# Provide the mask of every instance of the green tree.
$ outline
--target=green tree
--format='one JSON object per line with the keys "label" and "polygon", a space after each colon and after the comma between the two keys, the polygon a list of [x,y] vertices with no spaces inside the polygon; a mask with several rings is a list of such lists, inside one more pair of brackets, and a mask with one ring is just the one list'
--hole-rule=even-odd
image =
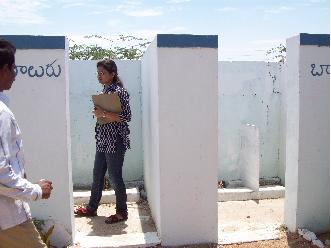
{"label": "green tree", "polygon": [[[267,66],[270,68],[270,65],[271,67],[270,61],[279,63],[278,64],[278,68],[280,72],[286,60],[286,47],[284,44],[280,44],[277,46],[267,50],[266,52],[267,62]],[[272,80],[273,88],[273,93],[280,94],[281,92],[276,89],[275,83],[277,78],[276,73],[271,73],[271,69],[270,69],[269,69],[268,73]]]}
{"label": "green tree", "polygon": [[75,40],[70,40],[72,44],[69,48],[69,58],[73,60],[98,60],[106,58],[117,59],[126,59],[133,60],[140,59],[147,47],[151,43],[147,39],[131,36],[119,35],[115,40],[107,38],[97,35],[92,35],[88,36],[83,37],[88,39],[95,38],[107,41],[107,48],[102,47],[96,44],[92,45],[80,44],[76,44]]}
{"label": "green tree", "polygon": [[272,60],[270,61],[278,62],[283,64],[285,62],[286,58],[286,46],[285,48],[284,44],[280,44],[277,46],[267,50],[266,52],[267,60]]}

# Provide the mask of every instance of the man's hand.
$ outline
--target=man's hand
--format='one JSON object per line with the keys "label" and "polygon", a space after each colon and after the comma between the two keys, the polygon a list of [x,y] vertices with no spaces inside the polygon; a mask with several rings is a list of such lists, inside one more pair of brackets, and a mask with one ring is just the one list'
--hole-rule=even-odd
{"label": "man's hand", "polygon": [[41,187],[42,191],[42,199],[48,199],[50,196],[51,192],[53,188],[52,186],[52,182],[44,179],[43,179],[39,181],[38,184]]}

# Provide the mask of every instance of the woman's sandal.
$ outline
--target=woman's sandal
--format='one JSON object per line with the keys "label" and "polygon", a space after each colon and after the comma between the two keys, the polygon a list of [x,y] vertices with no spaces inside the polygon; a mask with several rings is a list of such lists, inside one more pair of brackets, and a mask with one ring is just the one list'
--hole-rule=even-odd
{"label": "woman's sandal", "polygon": [[125,221],[128,219],[128,213],[124,212],[122,213],[117,213],[106,218],[105,223],[108,224],[113,224]]}
{"label": "woman's sandal", "polygon": [[90,210],[86,207],[79,207],[74,210],[74,214],[76,214],[78,216],[84,216],[88,217],[97,216],[97,211],[92,211]]}

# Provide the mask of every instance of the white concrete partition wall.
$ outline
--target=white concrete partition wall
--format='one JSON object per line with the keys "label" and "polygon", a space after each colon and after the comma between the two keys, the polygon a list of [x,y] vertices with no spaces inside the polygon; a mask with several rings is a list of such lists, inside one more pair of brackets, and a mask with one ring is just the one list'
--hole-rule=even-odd
{"label": "white concrete partition wall", "polygon": [[251,124],[243,125],[240,131],[241,137],[241,147],[239,157],[239,165],[241,169],[241,177],[243,181],[243,185],[255,191],[259,191],[259,180],[260,158],[260,146],[259,131],[257,126]]}
{"label": "white concrete partition wall", "polygon": [[177,35],[159,34],[149,47],[142,60],[143,119],[144,161],[146,187],[151,210],[163,245],[178,245],[198,243],[217,243],[218,236],[217,217],[217,152],[218,132],[217,128],[218,112],[218,87],[217,83],[218,71],[218,65],[217,36],[191,35]]}
{"label": "white concrete partition wall", "polygon": [[[96,74],[96,65],[98,61],[89,61],[69,61],[70,101],[71,137],[72,160],[73,178],[74,186],[78,188],[90,188],[92,184],[93,174],[94,158],[96,149],[95,138],[95,127],[96,119],[92,118],[92,112],[93,104],[91,100],[91,95],[100,93],[102,90],[102,85],[98,82]],[[124,86],[130,95],[130,105],[132,114],[131,123],[129,121],[131,149],[126,152],[125,157],[123,171],[123,176],[125,181],[143,180],[143,162],[141,120],[141,74],[140,61],[120,60],[115,60],[118,70],[119,76],[123,82]]]}
{"label": "white concrete partition wall", "polygon": [[329,144],[330,133],[330,35],[301,34],[287,40],[287,119],[286,164],[285,223],[290,231],[296,231],[297,228],[305,228],[318,233],[330,230],[330,142]]}
{"label": "white concrete partition wall", "polygon": [[[260,173],[255,177],[265,178],[280,177],[283,185],[285,181],[284,167],[285,163],[285,141],[283,144],[285,133],[285,111],[283,99],[286,93],[283,86],[284,76],[279,63],[254,62],[226,62],[218,62],[219,103],[219,144],[218,179],[232,182],[238,185],[238,179],[242,179],[243,171],[238,163],[241,152],[241,126],[246,123],[254,124],[257,128],[259,133],[260,155]],[[72,162],[74,187],[81,188],[90,188],[92,181],[92,174],[95,151],[94,131],[95,121],[92,117],[91,112],[92,105],[91,96],[102,89],[95,75],[97,61],[76,61],[69,61],[69,86]],[[130,123],[130,131],[131,149],[126,153],[123,171],[125,182],[141,180],[143,176],[143,161],[141,120],[142,116],[141,105],[141,61],[121,60],[116,60],[120,76],[130,94],[130,102],[132,113],[132,119]],[[155,73],[148,67],[145,71],[152,77]],[[156,108],[156,104],[152,104],[151,108]],[[147,108],[144,112],[150,112]],[[270,75],[275,76],[274,80]]]}
{"label": "white concrete partition wall", "polygon": [[42,220],[52,219],[55,223],[54,232],[58,232],[60,240],[51,241],[52,244],[61,247],[71,242],[74,228],[72,190],[72,182],[70,148],[70,133],[68,92],[68,64],[67,41],[64,36],[0,36],[12,42],[17,48],[16,56],[17,76],[11,90],[6,92],[10,98],[10,106],[17,120],[22,132],[27,176],[30,181],[37,182],[43,178],[51,180],[54,188],[50,199],[37,201],[30,204],[33,217]]}
{"label": "white concrete partition wall", "polygon": [[285,92],[281,87],[283,84],[283,71],[280,63],[273,63],[250,61],[220,61],[219,64],[219,119],[219,161],[218,170],[219,180],[229,181],[242,179],[243,172],[238,162],[241,151],[241,127],[247,123],[255,125],[258,130],[259,135],[260,157],[260,171],[258,177],[267,179],[278,176],[284,185],[284,153],[282,149],[280,137],[282,137],[284,130],[280,124],[281,115],[283,107],[282,98]]}

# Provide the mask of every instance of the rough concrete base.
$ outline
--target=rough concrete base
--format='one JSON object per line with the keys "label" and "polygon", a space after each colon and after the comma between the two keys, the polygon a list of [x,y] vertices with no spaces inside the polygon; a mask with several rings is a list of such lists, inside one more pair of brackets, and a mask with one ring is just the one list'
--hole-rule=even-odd
{"label": "rough concrete base", "polygon": [[107,247],[111,247],[115,248],[120,247],[134,248],[138,247],[140,248],[154,246],[160,244],[161,241],[158,237],[156,232],[150,232],[146,233],[137,233],[125,234],[117,235],[109,237],[95,236],[89,236],[78,234],[76,240],[78,240],[81,247],[92,248]]}
{"label": "rough concrete base", "polygon": [[[259,191],[257,192],[247,188],[228,188],[218,189],[218,202],[233,201],[258,200],[267,199],[276,199],[285,197],[285,187],[276,185],[277,186],[266,186],[260,187]],[[89,200],[90,195],[90,191],[77,191],[73,193],[74,198],[74,202],[76,205],[81,204],[87,204]],[[111,191],[103,191],[101,200],[101,204],[110,203],[115,203],[116,200],[115,195],[113,190]],[[135,202],[139,201],[140,197],[139,192],[136,188],[131,188],[126,190],[127,192],[128,202]]]}
{"label": "rough concrete base", "polygon": [[279,231],[273,229],[267,230],[269,229],[263,229],[265,230],[239,231],[241,232],[231,233],[225,233],[220,235],[222,236],[219,236],[218,243],[223,245],[227,244],[242,243],[258,241],[262,240],[266,240],[279,239],[280,235]]}
{"label": "rough concrete base", "polygon": [[268,199],[273,199],[284,198],[285,196],[285,187],[276,185],[278,186],[264,186],[259,188],[259,191],[254,191],[250,189],[246,188],[228,188],[218,189],[218,202],[235,201],[257,200]]}
{"label": "rough concrete base", "polygon": [[[239,243],[273,239],[278,239],[280,234],[277,228],[283,223],[284,201],[284,187],[280,186],[270,186],[268,187],[260,187],[259,191],[255,192],[246,188],[228,189],[219,189],[218,192],[218,244],[224,244]],[[153,222],[149,209],[148,204],[143,202],[138,204],[139,198],[139,191],[135,189],[127,189],[128,197],[129,221],[107,226],[104,222],[105,217],[115,212],[115,196],[113,191],[104,191],[101,203],[107,203],[100,205],[97,217],[89,218],[75,218],[76,240],[80,247],[148,247],[160,244],[160,240],[157,235],[157,231]],[[87,204],[90,194],[89,190],[84,192],[74,192],[74,200],[75,204]]]}
{"label": "rough concrete base", "polygon": [[[73,192],[74,199],[74,203],[77,205],[82,204],[87,204],[89,200],[90,196],[90,191],[75,191],[77,192]],[[112,189],[111,191],[103,191],[102,193],[102,197],[100,203],[102,204],[111,203],[115,203],[116,201],[115,193]],[[129,188],[131,189],[126,189],[127,197],[127,201],[130,202],[135,202],[139,201],[140,197],[139,192],[136,188]]]}
{"label": "rough concrete base", "polygon": [[218,236],[219,234],[218,243],[221,244],[225,244],[249,242],[263,240],[276,239],[280,238],[280,233],[278,229],[283,223],[284,207],[284,199],[269,199],[267,200],[231,201],[218,203]]}

